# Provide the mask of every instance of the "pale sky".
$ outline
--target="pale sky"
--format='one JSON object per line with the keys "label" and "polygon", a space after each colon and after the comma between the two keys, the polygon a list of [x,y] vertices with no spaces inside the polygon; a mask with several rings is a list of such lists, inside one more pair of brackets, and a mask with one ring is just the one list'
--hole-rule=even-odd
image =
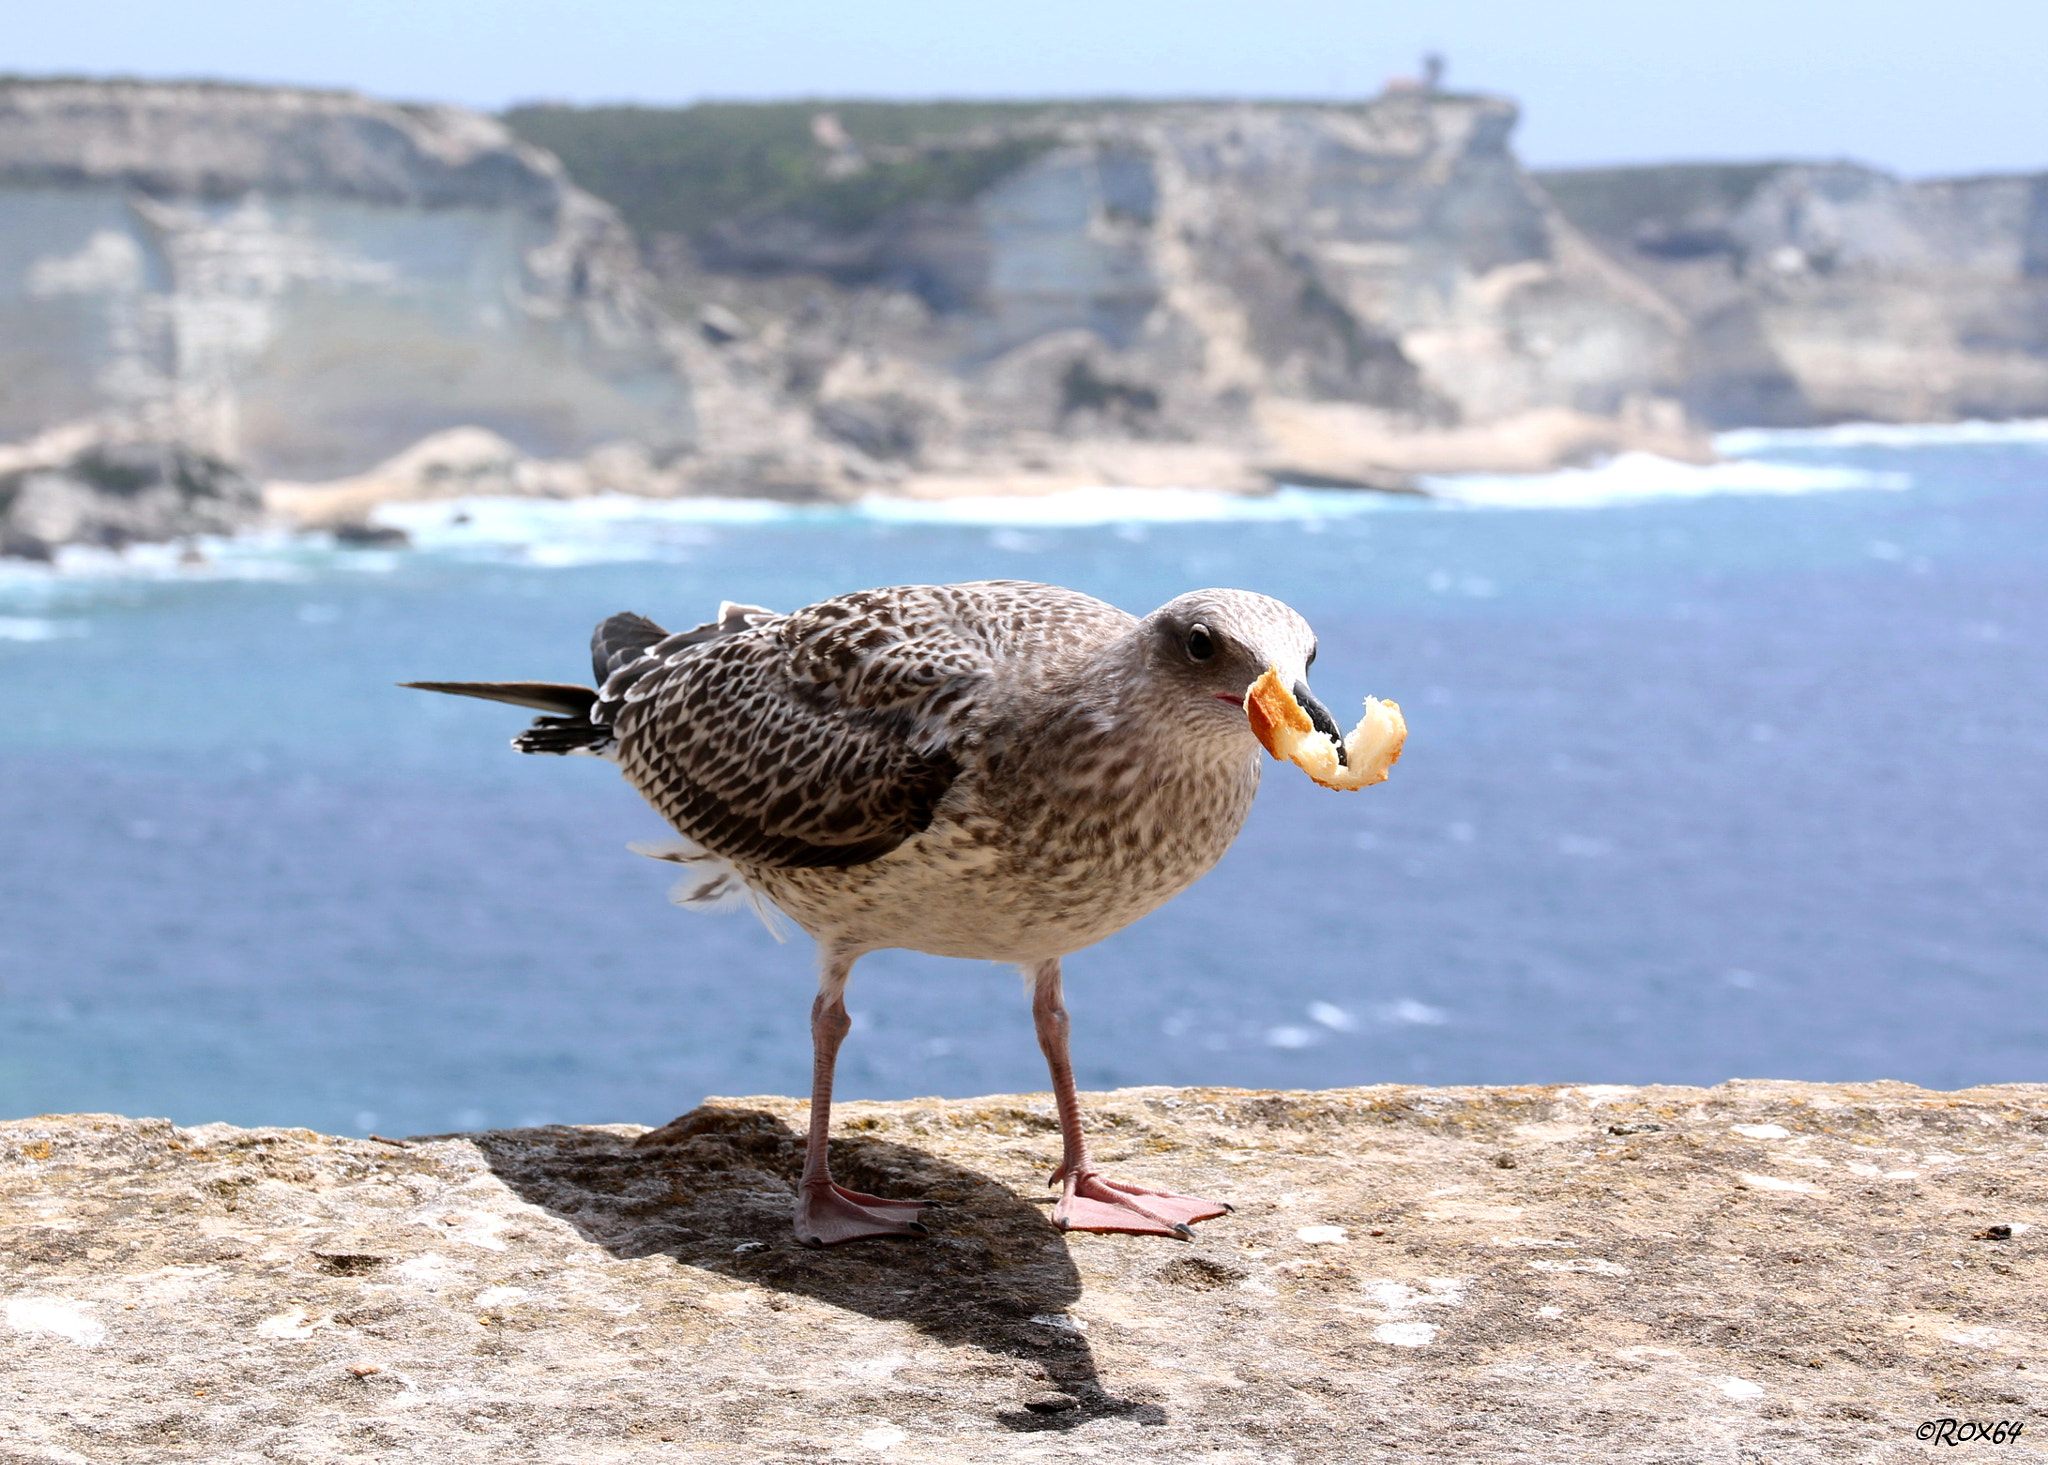
{"label": "pale sky", "polygon": [[717,0],[349,0],[349,4],[279,0],[69,0],[14,9],[0,35],[0,71],[209,77],[345,87],[392,99],[455,101],[492,110],[525,99],[676,104],[708,98],[1170,96],[1323,97],[1366,94],[1434,48],[1450,59],[1449,85],[1512,94],[1525,106],[1517,147],[1536,166],[1697,158],[1852,157],[1913,174],[2048,170],[2048,5],[2041,0],[1696,0],[1683,6],[1651,0],[1432,0],[1039,0],[1011,7],[963,0]]}

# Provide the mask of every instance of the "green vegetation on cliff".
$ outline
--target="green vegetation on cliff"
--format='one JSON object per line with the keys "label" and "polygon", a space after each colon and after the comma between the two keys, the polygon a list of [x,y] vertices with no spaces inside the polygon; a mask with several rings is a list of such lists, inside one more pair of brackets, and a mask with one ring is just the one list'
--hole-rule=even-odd
{"label": "green vegetation on cliff", "polygon": [[[708,102],[685,107],[522,105],[501,118],[520,138],[557,155],[580,186],[613,204],[642,239],[661,234],[695,235],[723,220],[769,212],[799,215],[836,230],[856,230],[895,207],[920,202],[959,202],[975,195],[1051,147],[1058,124],[1107,112],[1185,104],[1128,100],[903,102],[813,99],[782,102]],[[1573,224],[1595,235],[1624,239],[1648,223],[1665,224],[1701,214],[1726,216],[1786,163],[1698,163],[1540,171],[1534,175]],[[826,113],[836,120],[847,144],[837,150],[819,141],[813,122]]]}
{"label": "green vegetation on cliff", "polygon": [[[724,219],[767,210],[805,214],[833,228],[854,229],[899,205],[921,201],[955,202],[971,197],[1050,147],[1055,123],[1127,103],[801,101],[782,103],[704,103],[684,108],[527,106],[511,109],[502,119],[519,137],[558,155],[578,184],[613,204],[641,237],[664,233],[694,234]],[[819,142],[812,121],[823,113],[835,117],[852,147],[839,153]]]}
{"label": "green vegetation on cliff", "polygon": [[1764,181],[1790,164],[1783,162],[1728,163],[1707,162],[1560,170],[1537,170],[1532,174],[1573,225],[1595,236],[1625,239],[1646,225],[1672,223],[1699,216],[1724,217],[1738,210]]}

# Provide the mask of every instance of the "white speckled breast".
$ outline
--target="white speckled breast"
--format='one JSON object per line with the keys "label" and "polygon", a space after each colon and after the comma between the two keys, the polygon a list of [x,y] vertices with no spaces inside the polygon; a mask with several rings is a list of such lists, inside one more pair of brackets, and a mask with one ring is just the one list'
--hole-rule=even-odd
{"label": "white speckled breast", "polygon": [[1146,774],[1142,747],[1084,788],[1019,790],[994,783],[983,768],[968,768],[930,828],[877,861],[843,869],[741,868],[746,878],[815,937],[862,950],[892,947],[962,958],[1024,963],[1073,952],[1103,939],[1175,897],[1213,868],[1241,829],[1259,784],[1258,751],[1223,747],[1196,761],[1183,760],[1163,776]]}

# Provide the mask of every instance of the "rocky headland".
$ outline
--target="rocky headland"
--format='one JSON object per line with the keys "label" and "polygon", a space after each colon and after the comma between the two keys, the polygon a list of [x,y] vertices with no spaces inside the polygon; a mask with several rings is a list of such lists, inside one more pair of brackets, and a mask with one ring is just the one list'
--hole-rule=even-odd
{"label": "rocky headland", "polygon": [[1531,471],[1632,446],[1691,456],[1704,450],[1678,402],[1683,322],[1651,292],[1585,244],[1516,163],[1509,146],[1516,108],[1501,98],[1406,92],[1356,106],[1198,105],[1108,108],[982,119],[954,135],[868,151],[834,112],[813,117],[838,162],[811,186],[648,235],[665,296],[701,322],[703,390],[762,383],[857,475],[906,493],[939,493],[990,478],[1012,485],[1185,484],[1253,490],[1281,481],[1397,488],[1430,471]]}
{"label": "rocky headland", "polygon": [[664,1126],[568,1126],[388,1141],[84,1114],[0,1123],[0,1457],[12,1461],[934,1461],[1103,1459],[1347,1465],[1362,1460],[1888,1461],[1922,1457],[1927,1423],[1988,1432],[1963,1458],[2042,1460],[2048,1428],[2048,1086],[2016,1084],[1940,1094],[1897,1084],[1728,1083],[1717,1087],[1365,1088],[1315,1092],[1137,1089],[1087,1097],[1101,1158],[1122,1173],[1233,1202],[1192,1244],[1055,1232],[1043,1183],[1058,1147],[1045,1095],[842,1105],[833,1165],[855,1186],[942,1199],[930,1238],[804,1251],[787,1229],[803,1110],[789,1099],[716,1099]]}
{"label": "rocky headland", "polygon": [[[1531,175],[1513,155],[1516,106],[1504,98],[1409,88],[1351,104],[781,104],[474,112],[279,87],[19,79],[0,82],[0,437],[18,470],[65,471],[82,447],[174,446],[267,483],[269,513],[290,523],[347,526],[384,498],[443,495],[474,479],[524,493],[748,494],[808,500],[1164,485],[1260,492],[1279,482],[1401,490],[1436,472],[1541,470],[1633,448],[1698,459],[1717,426],[2048,414],[2048,186],[2040,177],[1908,182],[1849,165],[1704,166]],[[80,510],[78,539],[198,532],[206,516],[137,518]]]}
{"label": "rocky headland", "polygon": [[1840,421],[1928,422],[2048,416],[2048,175],[1909,180],[1853,163],[1677,166],[1541,173],[1537,181],[1589,239],[1682,312],[1689,326],[1683,397],[1695,419],[1716,427],[1803,426]]}

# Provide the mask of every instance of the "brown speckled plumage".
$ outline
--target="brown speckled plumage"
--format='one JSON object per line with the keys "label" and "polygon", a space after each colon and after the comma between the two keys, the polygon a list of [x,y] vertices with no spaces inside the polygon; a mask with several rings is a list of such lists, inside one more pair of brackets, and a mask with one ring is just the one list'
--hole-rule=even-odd
{"label": "brown speckled plumage", "polygon": [[[1258,784],[1258,751],[1239,718],[1214,718],[1207,702],[1176,709],[1150,689],[1139,619],[1078,592],[1020,581],[857,591],[784,615],[732,606],[713,624],[615,654],[591,721],[610,730],[624,775],[679,832],[722,860],[814,934],[866,949],[897,945],[942,954],[1023,961],[1063,953],[1098,940],[1175,895],[1214,864],[1237,832]],[[1239,592],[1204,592],[1204,602],[1283,632],[1306,628],[1279,604]],[[1202,737],[1202,723],[1221,723],[1232,737]]]}

